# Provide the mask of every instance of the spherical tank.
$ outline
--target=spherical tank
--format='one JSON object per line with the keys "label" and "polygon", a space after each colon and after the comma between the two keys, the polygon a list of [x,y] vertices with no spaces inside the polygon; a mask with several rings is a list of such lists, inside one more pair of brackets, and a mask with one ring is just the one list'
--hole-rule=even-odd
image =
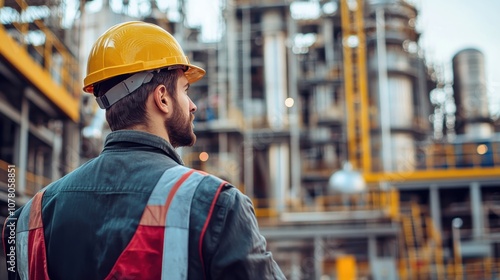
{"label": "spherical tank", "polygon": [[351,194],[360,193],[366,191],[366,184],[363,177],[361,173],[352,169],[351,163],[345,163],[343,169],[335,172],[329,179],[329,193],[342,193]]}

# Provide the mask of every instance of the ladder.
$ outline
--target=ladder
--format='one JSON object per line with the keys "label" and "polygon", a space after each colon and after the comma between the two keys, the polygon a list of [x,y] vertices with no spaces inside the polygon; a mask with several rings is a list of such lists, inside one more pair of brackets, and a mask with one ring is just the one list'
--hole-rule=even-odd
{"label": "ladder", "polygon": [[363,12],[364,6],[363,0],[342,0],[340,6],[341,14],[344,79],[344,87],[346,104],[347,130],[347,143],[348,159],[355,169],[361,170],[367,174],[371,171],[370,133],[369,120],[369,110],[368,87],[366,59],[366,42],[364,28]]}
{"label": "ladder", "polygon": [[413,201],[410,206],[409,212],[402,216],[401,221],[407,260],[401,265],[402,271],[402,279],[431,279],[434,277],[439,280],[444,278],[445,273],[443,260],[444,258],[440,233],[437,231],[431,218],[423,214],[417,202]]}

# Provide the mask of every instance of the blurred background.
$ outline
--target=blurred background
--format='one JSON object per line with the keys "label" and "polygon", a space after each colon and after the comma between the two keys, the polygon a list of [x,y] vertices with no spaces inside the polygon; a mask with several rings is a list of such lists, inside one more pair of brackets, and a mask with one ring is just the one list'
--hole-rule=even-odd
{"label": "blurred background", "polygon": [[[169,0],[90,0],[1,0],[0,10],[0,222],[4,221],[9,209],[8,186],[9,166],[15,165],[17,207],[22,205],[39,190],[100,153],[109,128],[93,97],[81,91],[88,53],[96,38],[115,23],[131,20],[141,20],[157,24],[174,34],[193,63],[207,70],[207,76],[189,89],[198,108],[195,121],[196,146],[179,150],[187,166],[207,171],[231,182],[253,200],[261,231],[268,241],[268,246],[288,279],[350,280],[357,279],[500,279],[500,61],[498,33],[500,2],[493,0],[466,1],[436,0],[409,1],[397,0]],[[0,278],[5,277],[5,266],[0,266]]]}

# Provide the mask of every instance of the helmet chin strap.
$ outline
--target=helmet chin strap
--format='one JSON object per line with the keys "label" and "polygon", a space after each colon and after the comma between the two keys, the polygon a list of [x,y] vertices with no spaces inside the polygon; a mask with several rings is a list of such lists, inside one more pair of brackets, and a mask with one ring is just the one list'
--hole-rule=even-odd
{"label": "helmet chin strap", "polygon": [[107,109],[119,100],[133,92],[141,86],[146,83],[150,82],[153,77],[153,71],[147,71],[145,72],[140,72],[135,74],[123,81],[119,83],[113,87],[103,95],[99,97],[96,97],[96,101],[101,109]]}

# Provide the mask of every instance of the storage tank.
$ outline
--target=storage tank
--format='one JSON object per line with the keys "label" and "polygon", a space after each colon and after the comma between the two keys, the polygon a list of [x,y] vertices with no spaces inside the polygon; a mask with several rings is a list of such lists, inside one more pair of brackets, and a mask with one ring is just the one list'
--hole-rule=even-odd
{"label": "storage tank", "polygon": [[489,112],[485,74],[485,65],[483,53],[476,49],[465,49],[457,53],[452,59],[454,80],[453,87],[456,106],[456,120],[455,129],[458,134],[463,134],[471,137],[480,138],[486,138],[491,136],[493,129]]}
{"label": "storage tank", "polygon": [[418,39],[419,35],[415,27],[415,21],[417,14],[416,8],[405,1],[395,0],[370,0],[366,10],[367,18],[367,45],[369,80],[371,107],[371,132],[372,152],[374,156],[374,171],[413,171],[416,166],[416,142],[426,134],[428,126],[419,126],[430,114],[430,110],[427,105],[428,101],[427,77],[421,59],[418,55]]}

